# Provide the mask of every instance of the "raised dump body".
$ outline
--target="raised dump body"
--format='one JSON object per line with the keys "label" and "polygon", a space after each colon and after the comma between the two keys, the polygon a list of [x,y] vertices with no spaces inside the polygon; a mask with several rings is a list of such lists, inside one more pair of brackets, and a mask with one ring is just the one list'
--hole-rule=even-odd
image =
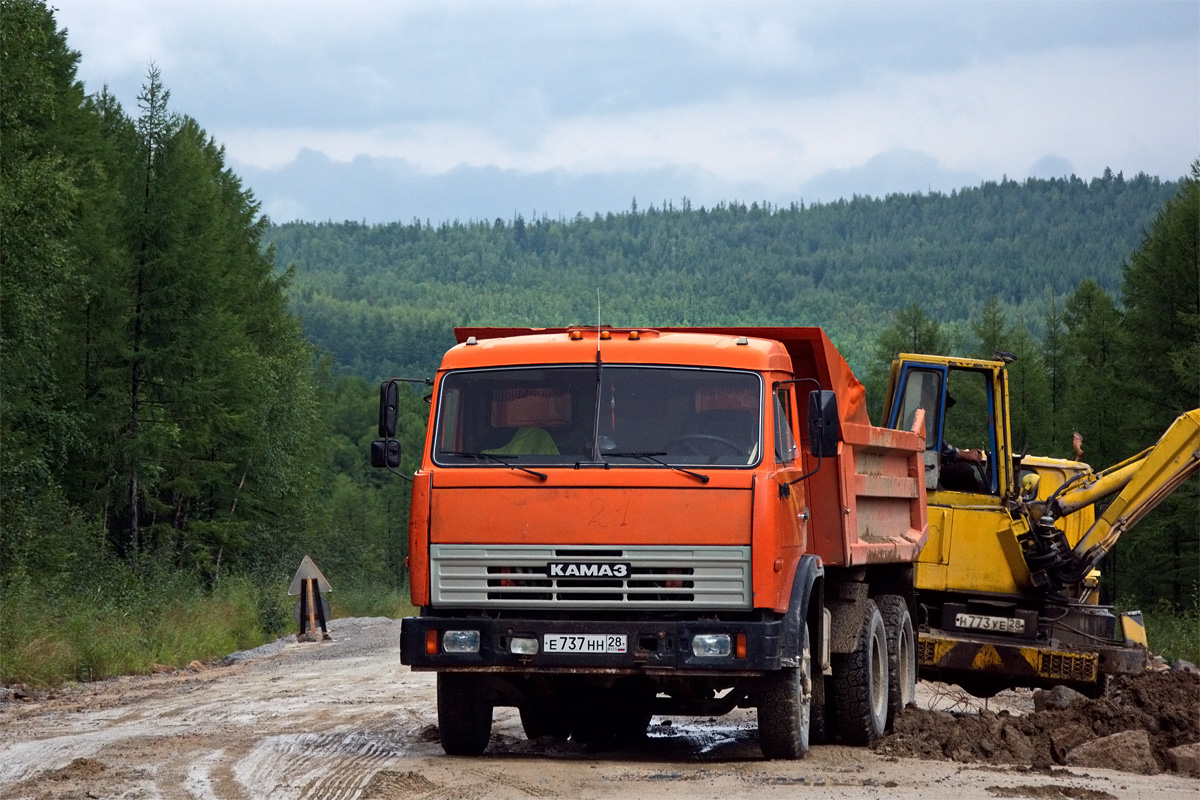
{"label": "raised dump body", "polygon": [[[460,329],[435,378],[427,438],[414,480],[410,527],[410,570],[413,602],[421,614],[403,623],[402,662],[439,673],[439,730],[447,753],[479,753],[487,746],[494,705],[517,706],[529,736],[550,734],[592,740],[642,735],[653,713],[718,715],[739,706],[758,708],[763,751],[770,757],[800,757],[814,735],[864,743],[880,735],[892,714],[910,698],[915,680],[913,565],[927,536],[922,433],[876,428],[867,421],[862,387],[820,328],[661,329],[568,328],[564,329]],[[376,465],[396,465],[394,384],[384,383]]]}

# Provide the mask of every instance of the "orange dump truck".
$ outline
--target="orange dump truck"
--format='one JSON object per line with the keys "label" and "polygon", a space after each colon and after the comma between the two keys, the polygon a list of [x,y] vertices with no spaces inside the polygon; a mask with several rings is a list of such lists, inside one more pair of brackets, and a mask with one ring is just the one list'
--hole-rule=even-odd
{"label": "orange dump truck", "polygon": [[[420,615],[403,620],[401,660],[413,669],[437,672],[439,732],[447,754],[479,754],[489,744],[494,706],[516,706],[526,734],[602,743],[642,736],[654,714],[719,715],[738,707],[757,709],[762,752],[770,758],[802,758],[812,739],[867,743],[881,734],[915,687],[913,566],[927,537],[922,420],[913,432],[872,427],[866,417],[863,388],[820,328],[642,328],[575,327],[556,329],[459,329],[434,379],[427,436],[413,483],[409,533],[412,600]],[[396,381],[381,386],[380,437],[371,450],[374,466],[397,468]]]}

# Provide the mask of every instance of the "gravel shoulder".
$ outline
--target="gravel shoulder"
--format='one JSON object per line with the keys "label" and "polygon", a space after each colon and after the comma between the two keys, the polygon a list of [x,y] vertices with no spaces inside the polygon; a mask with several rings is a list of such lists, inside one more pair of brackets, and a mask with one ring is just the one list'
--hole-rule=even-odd
{"label": "gravel shoulder", "polygon": [[[438,742],[434,675],[412,672],[398,663],[399,622],[385,619],[335,620],[330,641],[305,644],[286,639],[227,658],[219,665],[169,674],[124,678],[62,689],[48,695],[0,702],[0,798],[152,798],[202,800],[318,798],[629,798],[683,792],[689,797],[731,800],[802,796],[825,797],[833,787],[844,798],[917,797],[933,800],[969,797],[1079,798],[1084,799],[1200,797],[1200,780],[1171,773],[1144,775],[1107,769],[952,760],[941,753],[916,753],[897,740],[876,749],[818,745],[802,762],[765,761],[759,752],[754,712],[739,712],[720,718],[655,718],[648,739],[635,748],[600,752],[552,739],[526,740],[514,709],[496,709],[492,741],[482,758],[445,757]],[[962,704],[963,717],[980,714],[963,696],[922,683],[918,705],[924,709]],[[989,702],[984,714],[1022,715],[1033,710],[1028,694],[1007,693]]]}

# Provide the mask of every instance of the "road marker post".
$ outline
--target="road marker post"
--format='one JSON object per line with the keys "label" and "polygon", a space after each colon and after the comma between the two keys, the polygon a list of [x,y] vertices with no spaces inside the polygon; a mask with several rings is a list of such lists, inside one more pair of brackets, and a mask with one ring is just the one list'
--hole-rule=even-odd
{"label": "road marker post", "polygon": [[[300,595],[294,610],[294,617],[299,627],[298,641],[319,641],[332,639],[327,630],[327,623],[330,612],[328,602],[321,593],[329,593],[333,588],[309,556],[305,556],[293,579],[288,591],[289,596]],[[321,630],[318,635],[318,624]]]}

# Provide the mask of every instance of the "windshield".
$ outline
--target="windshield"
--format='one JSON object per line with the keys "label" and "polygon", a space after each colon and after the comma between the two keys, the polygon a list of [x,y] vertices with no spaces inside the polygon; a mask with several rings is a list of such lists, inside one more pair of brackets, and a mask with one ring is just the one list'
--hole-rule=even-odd
{"label": "windshield", "polygon": [[587,463],[656,466],[664,465],[744,467],[757,463],[761,454],[762,381],[756,373],[713,369],[603,365],[485,369],[450,372],[442,381],[435,433],[434,461],[447,466],[561,465]]}

